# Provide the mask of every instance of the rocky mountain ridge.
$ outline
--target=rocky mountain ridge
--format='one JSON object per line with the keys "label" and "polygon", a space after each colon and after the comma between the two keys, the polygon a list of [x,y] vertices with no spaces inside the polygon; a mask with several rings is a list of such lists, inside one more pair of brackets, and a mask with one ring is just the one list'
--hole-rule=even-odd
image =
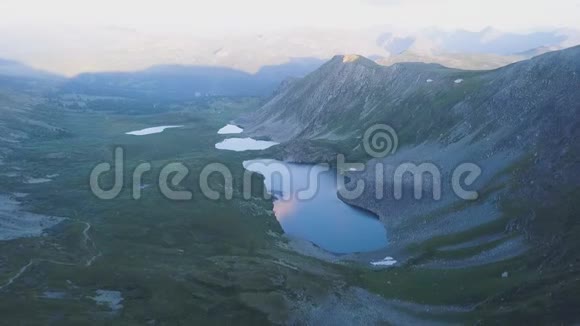
{"label": "rocky mountain ridge", "polygon": [[[386,68],[361,57],[337,56],[311,74],[285,88],[255,113],[238,119],[248,135],[270,138],[283,143],[282,148],[272,154],[291,161],[316,162],[321,160],[321,152],[327,149],[367,163],[364,172],[345,172],[351,182],[346,187],[353,187],[360,181],[365,181],[365,193],[357,198],[343,198],[347,203],[375,212],[387,228],[391,243],[383,253],[421,268],[438,269],[481,267],[524,259],[527,265],[525,272],[535,275],[538,270],[550,275],[568,275],[561,280],[570,286],[578,285],[569,275],[578,269],[576,259],[580,246],[576,238],[580,230],[572,198],[579,194],[580,174],[580,148],[576,145],[580,132],[580,47],[549,53],[499,69],[479,72],[450,69],[434,64],[395,64]],[[435,165],[441,174],[442,196],[440,200],[429,198],[433,184],[428,174],[419,175],[424,187],[421,200],[412,199],[414,183],[413,174],[403,179],[404,197],[394,201],[392,190],[382,199],[376,198],[377,177],[375,172],[378,164],[389,173],[380,185],[387,193],[395,184],[392,173],[396,168],[406,163]],[[362,137],[366,129],[377,124],[388,124],[397,132],[399,143],[397,152],[384,158],[372,159],[362,150]],[[481,167],[481,175],[469,188],[478,192],[478,200],[464,201],[454,193],[450,179],[455,168],[466,161]],[[539,287],[551,287],[540,276],[529,283]],[[464,252],[458,257],[450,256],[449,250]],[[554,295],[564,299],[568,294],[558,291]],[[325,159],[332,160],[332,155],[324,155]]]}

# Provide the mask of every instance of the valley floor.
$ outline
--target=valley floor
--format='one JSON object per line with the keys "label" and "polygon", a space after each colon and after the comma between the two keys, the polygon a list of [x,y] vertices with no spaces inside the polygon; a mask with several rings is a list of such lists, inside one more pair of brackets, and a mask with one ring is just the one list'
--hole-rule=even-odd
{"label": "valley floor", "polygon": [[[307,324],[421,324],[474,323],[479,320],[493,320],[502,295],[515,292],[521,285],[537,279],[523,267],[531,261],[525,256],[518,255],[510,259],[472,266],[467,258],[495,250],[511,250],[519,238],[499,239],[491,237],[471,244],[451,239],[435,239],[405,263],[391,268],[374,268],[368,263],[379,254],[338,257],[322,251],[303,241],[285,237],[272,212],[272,202],[257,195],[245,201],[239,189],[234,189],[234,199],[212,201],[198,194],[196,177],[207,163],[219,162],[229,167],[238,183],[243,177],[242,161],[255,158],[255,153],[218,151],[212,146],[224,138],[216,131],[240,114],[255,109],[259,103],[254,99],[220,99],[203,105],[184,103],[166,113],[131,115],[107,112],[82,112],[63,108],[52,122],[70,133],[68,137],[52,139],[34,138],[4,159],[0,179],[0,199],[11,204],[0,207],[0,222],[9,223],[5,216],[29,214],[44,230],[0,240],[0,314],[4,324],[85,324],[164,325],[232,322],[254,324],[286,323]],[[98,162],[111,162],[115,146],[123,146],[126,156],[125,190],[115,200],[99,200],[89,190],[89,173]],[[173,202],[161,196],[155,182],[161,166],[175,161],[184,162],[193,173],[181,183],[195,193],[191,201]],[[150,162],[154,168],[145,177],[141,200],[132,199],[130,171],[141,162]],[[162,125],[184,126],[153,135],[135,137],[124,133]],[[497,227],[491,223],[475,233],[479,237],[486,236]],[[211,187],[223,193],[223,179],[210,178]],[[28,178],[42,178],[53,176],[48,182],[27,184]],[[262,192],[263,179],[254,176],[257,194]],[[437,264],[438,259],[456,259],[455,265]],[[41,216],[54,217],[48,221],[40,220]]]}

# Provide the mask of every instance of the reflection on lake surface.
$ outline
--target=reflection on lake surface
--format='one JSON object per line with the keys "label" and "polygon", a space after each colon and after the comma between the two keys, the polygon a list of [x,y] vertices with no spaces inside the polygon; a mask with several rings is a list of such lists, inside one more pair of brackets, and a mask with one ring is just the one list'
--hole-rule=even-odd
{"label": "reflection on lake surface", "polygon": [[253,160],[242,163],[246,169],[264,175],[267,190],[276,197],[274,204],[274,212],[285,233],[308,240],[326,250],[336,253],[347,253],[371,251],[385,247],[387,243],[386,232],[382,223],[372,214],[352,207],[339,200],[337,196],[336,173],[318,165],[303,165],[283,163],[275,160]]}
{"label": "reflection on lake surface", "polygon": [[215,148],[223,150],[237,151],[258,150],[263,150],[279,144],[275,142],[269,141],[256,140],[251,138],[230,138],[224,140],[221,142],[216,144]]}

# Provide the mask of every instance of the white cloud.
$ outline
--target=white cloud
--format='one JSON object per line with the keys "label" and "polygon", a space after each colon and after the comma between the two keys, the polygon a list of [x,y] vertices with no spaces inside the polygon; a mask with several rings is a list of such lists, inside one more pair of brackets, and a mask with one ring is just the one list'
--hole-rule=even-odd
{"label": "white cloud", "polygon": [[580,27],[580,0],[490,0],[486,1],[474,0],[364,0],[360,1],[350,0],[242,0],[195,0],[191,1],[181,0],[150,1],[140,0],[51,0],[2,0],[0,7],[0,24],[110,24],[126,26],[151,26],[184,25],[194,29],[229,30],[260,29],[298,27],[329,27],[358,28],[381,24],[409,27],[428,27],[480,29],[490,25],[503,29],[523,29],[543,26]]}
{"label": "white cloud", "polygon": [[[267,64],[280,64],[292,57],[314,57],[324,59],[338,53],[356,53],[364,55],[382,55],[386,51],[375,42],[381,33],[390,32],[400,36],[410,35],[414,30],[431,27],[450,30],[459,28],[478,31],[490,25],[502,31],[525,31],[542,27],[564,27],[580,29],[580,0],[303,0],[63,0],[0,0],[0,57],[18,60],[38,68],[70,75],[88,71],[119,70],[136,70],[162,63],[221,65],[252,72]],[[432,48],[431,40],[420,39],[415,46],[427,49]],[[578,44],[579,39],[572,39],[570,45]]]}

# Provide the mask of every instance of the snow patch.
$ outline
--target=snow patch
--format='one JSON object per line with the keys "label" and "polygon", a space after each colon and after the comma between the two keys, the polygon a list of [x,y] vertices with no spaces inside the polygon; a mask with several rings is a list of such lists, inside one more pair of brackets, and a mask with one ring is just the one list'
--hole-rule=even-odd
{"label": "snow patch", "polygon": [[175,128],[179,128],[184,127],[181,125],[177,125],[173,126],[161,126],[149,128],[145,128],[145,129],[128,132],[125,134],[130,135],[140,136],[147,135],[161,133],[167,129]]}
{"label": "snow patch", "polygon": [[108,306],[111,310],[116,311],[121,310],[124,306],[120,303],[124,300],[120,291],[104,290],[100,289],[96,291],[96,296],[91,298],[99,305],[104,305]]}
{"label": "snow patch", "polygon": [[46,178],[29,178],[24,182],[27,184],[38,184],[47,183],[52,181],[52,179]]}
{"label": "snow patch", "polygon": [[371,262],[371,265],[376,266],[392,266],[396,264],[398,262],[392,257],[388,256],[383,259],[383,260]]}
{"label": "snow patch", "polygon": [[218,130],[218,134],[237,134],[243,132],[243,129],[235,125],[229,124]]}
{"label": "snow patch", "polygon": [[229,138],[215,145],[215,149],[235,151],[238,152],[250,150],[263,150],[279,144],[280,143],[269,141],[265,141],[257,140],[250,138]]}
{"label": "snow patch", "polygon": [[59,174],[51,174],[41,178],[36,178],[28,177],[24,183],[29,184],[38,184],[47,183],[53,181],[53,179],[59,176]]}
{"label": "snow patch", "polygon": [[0,196],[0,241],[6,241],[21,238],[41,236],[43,234],[44,230],[52,227],[62,222],[66,218],[48,216],[21,211],[20,203],[17,201],[4,196]]}

